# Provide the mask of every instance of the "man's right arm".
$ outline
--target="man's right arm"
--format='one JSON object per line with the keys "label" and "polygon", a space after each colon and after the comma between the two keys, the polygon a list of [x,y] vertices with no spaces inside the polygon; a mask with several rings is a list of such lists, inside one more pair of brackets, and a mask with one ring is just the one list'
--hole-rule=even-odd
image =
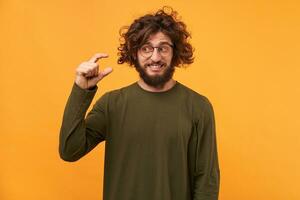
{"label": "man's right arm", "polygon": [[107,124],[106,117],[107,94],[104,95],[99,99],[85,118],[85,115],[90,105],[97,90],[97,85],[91,89],[83,89],[79,87],[75,82],[67,102],[64,113],[63,117],[62,124],[60,131],[59,144],[59,152],[60,156],[63,160],[72,162],[79,159],[90,151],[101,141],[105,140],[106,128]]}
{"label": "man's right arm", "polygon": [[104,95],[98,100],[85,119],[86,112],[90,105],[97,90],[97,83],[112,72],[112,68],[105,68],[104,70],[100,70],[97,61],[100,59],[109,57],[108,55],[103,53],[97,53],[87,61],[81,63],[76,70],[76,78],[70,95],[67,102],[64,113],[62,124],[60,131],[59,148],[60,157],[66,161],[76,161],[93,149],[97,144],[105,139],[107,122],[105,117],[107,112],[107,94]]}

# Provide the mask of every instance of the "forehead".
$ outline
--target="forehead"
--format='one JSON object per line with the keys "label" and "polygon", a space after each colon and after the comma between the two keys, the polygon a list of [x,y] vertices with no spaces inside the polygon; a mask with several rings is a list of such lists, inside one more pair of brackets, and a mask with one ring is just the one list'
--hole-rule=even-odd
{"label": "forehead", "polygon": [[168,43],[172,44],[172,42],[170,38],[165,34],[161,32],[160,32],[150,35],[147,41],[147,43],[149,43],[153,45],[155,45],[163,43]]}

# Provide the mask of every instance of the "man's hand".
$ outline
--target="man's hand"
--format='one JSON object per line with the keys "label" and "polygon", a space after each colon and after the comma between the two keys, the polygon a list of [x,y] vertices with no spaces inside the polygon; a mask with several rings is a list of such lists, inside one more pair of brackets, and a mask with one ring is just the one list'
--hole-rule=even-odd
{"label": "man's hand", "polygon": [[84,89],[88,89],[94,86],[103,78],[107,75],[112,72],[112,68],[108,67],[103,70],[99,70],[99,66],[97,63],[98,60],[103,58],[107,58],[108,56],[107,54],[101,53],[97,53],[89,60],[80,64],[77,68],[76,71],[76,75],[75,82],[80,88]]}

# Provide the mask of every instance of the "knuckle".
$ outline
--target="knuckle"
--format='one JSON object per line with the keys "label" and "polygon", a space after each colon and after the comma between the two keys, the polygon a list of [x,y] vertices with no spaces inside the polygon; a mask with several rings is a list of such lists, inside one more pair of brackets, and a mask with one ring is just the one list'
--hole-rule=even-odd
{"label": "knuckle", "polygon": [[86,67],[86,63],[85,62],[81,63],[78,67],[78,68],[82,68]]}

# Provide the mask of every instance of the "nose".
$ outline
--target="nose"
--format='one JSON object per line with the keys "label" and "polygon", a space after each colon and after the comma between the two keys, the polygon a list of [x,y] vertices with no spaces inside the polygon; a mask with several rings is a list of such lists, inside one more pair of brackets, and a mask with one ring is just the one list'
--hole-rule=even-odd
{"label": "nose", "polygon": [[152,61],[157,62],[161,60],[161,56],[157,48],[154,48],[153,52],[150,58],[151,58]]}

